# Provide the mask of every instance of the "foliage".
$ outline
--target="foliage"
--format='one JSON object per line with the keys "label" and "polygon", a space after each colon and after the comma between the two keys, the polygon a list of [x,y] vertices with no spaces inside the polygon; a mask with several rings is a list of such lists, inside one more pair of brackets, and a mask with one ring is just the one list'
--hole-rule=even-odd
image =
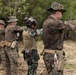
{"label": "foliage", "polygon": [[0,0],[0,18],[3,18],[1,17],[6,18],[7,18],[11,15],[15,15],[16,16],[20,19],[19,24],[22,24],[22,22],[25,16],[29,16],[27,17],[32,16],[37,19],[38,23],[38,26],[39,28],[43,26],[42,25],[43,21],[47,18],[47,16],[51,13],[46,11],[46,10],[49,6],[50,8],[51,3],[55,1],[57,2],[61,2],[59,3],[63,4],[67,11],[64,15],[62,19],[65,20],[72,19],[76,19],[76,14],[75,16],[76,12],[76,9],[75,11],[76,5],[76,0],[62,0],[64,1],[60,0]]}
{"label": "foliage", "polygon": [[50,7],[52,2],[57,1],[55,2],[59,2],[64,5],[64,9],[65,8],[67,12],[65,13],[64,14],[62,19],[65,20],[76,19],[76,14],[75,16],[76,12],[76,9],[75,11],[76,7],[76,0],[0,0],[0,19],[4,19],[6,23],[8,21],[8,17],[12,15],[18,16],[17,17],[19,20],[18,24],[20,25],[24,25],[25,24],[24,19],[25,16],[29,16],[27,17],[33,16],[35,19],[36,17],[36,19],[38,22],[38,28],[41,28],[44,21],[48,16],[49,14],[50,16],[50,12],[46,12],[48,11],[46,9]]}

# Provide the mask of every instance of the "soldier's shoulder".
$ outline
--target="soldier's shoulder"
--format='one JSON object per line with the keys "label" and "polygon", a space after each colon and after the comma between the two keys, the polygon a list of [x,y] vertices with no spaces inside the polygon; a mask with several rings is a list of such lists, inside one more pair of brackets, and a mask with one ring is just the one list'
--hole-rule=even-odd
{"label": "soldier's shoulder", "polygon": [[44,21],[43,26],[43,27],[48,26],[52,26],[56,25],[60,23],[62,23],[62,21],[53,19],[54,18],[48,18]]}
{"label": "soldier's shoulder", "polygon": [[52,19],[47,18],[44,22],[43,25],[48,25],[54,22],[54,20]]}

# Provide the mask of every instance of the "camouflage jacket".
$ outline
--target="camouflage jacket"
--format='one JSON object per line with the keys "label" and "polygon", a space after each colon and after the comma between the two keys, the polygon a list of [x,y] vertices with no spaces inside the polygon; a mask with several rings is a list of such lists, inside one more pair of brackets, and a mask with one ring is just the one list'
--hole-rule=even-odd
{"label": "camouflage jacket", "polygon": [[47,21],[46,19],[43,25],[43,29],[42,38],[43,36],[44,49],[48,49],[61,50],[63,49],[63,39],[64,31],[66,27],[64,23],[60,20],[56,20],[52,17],[50,15],[47,19]]}
{"label": "camouflage jacket", "polygon": [[5,40],[10,41],[8,42],[12,42],[16,40],[17,36],[17,32],[22,32],[23,31],[23,27],[11,25],[9,25],[6,27],[5,34]]}
{"label": "camouflage jacket", "polygon": [[0,42],[5,40],[5,28],[0,28]]}

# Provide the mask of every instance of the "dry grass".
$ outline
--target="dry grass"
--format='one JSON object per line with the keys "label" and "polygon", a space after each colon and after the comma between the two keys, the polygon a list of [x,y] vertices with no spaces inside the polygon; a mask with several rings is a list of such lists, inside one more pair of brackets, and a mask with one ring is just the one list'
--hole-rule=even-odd
{"label": "dry grass", "polygon": [[[66,64],[65,65],[64,75],[76,75],[75,73],[76,73],[76,42],[73,41],[66,41],[64,42],[64,49],[66,53]],[[43,61],[42,56],[40,56],[39,65],[38,64],[37,75],[48,75],[46,73],[48,73],[46,72],[46,68],[44,64],[44,61]],[[41,53],[44,47],[44,46],[42,41],[37,41],[37,48],[38,48],[38,52],[39,54]],[[43,72],[42,71],[43,71]],[[41,72],[42,72],[42,73]],[[41,73],[41,74],[40,73]]]}
{"label": "dry grass", "polygon": [[[72,41],[65,41],[64,44],[64,49],[66,53],[66,60],[67,58],[65,66],[64,75],[76,75],[76,42]],[[27,75],[27,65],[25,61],[24,61],[22,56],[21,51],[23,48],[23,46],[21,42],[19,44],[19,53],[20,57],[18,61],[19,61],[19,63],[20,67],[19,65],[18,75]],[[40,58],[37,71],[37,75],[47,75],[46,68],[44,64],[44,62],[42,58],[42,56],[40,56]],[[44,47],[43,42],[42,41],[38,41],[37,43],[38,51],[39,55],[41,53]],[[1,72],[3,71],[0,71],[0,75],[2,75]]]}

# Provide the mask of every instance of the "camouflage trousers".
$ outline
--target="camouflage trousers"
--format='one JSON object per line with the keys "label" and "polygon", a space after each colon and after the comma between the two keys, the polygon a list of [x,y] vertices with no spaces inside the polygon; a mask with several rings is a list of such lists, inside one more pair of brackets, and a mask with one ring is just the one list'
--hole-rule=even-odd
{"label": "camouflage trousers", "polygon": [[28,74],[26,75],[36,75],[36,69],[37,71],[39,57],[37,53],[37,52],[34,51],[25,55],[25,59],[28,65]]}
{"label": "camouflage trousers", "polygon": [[4,65],[6,73],[6,75],[17,75],[18,62],[17,60],[18,56],[17,52],[15,48],[11,49],[10,47],[5,47],[5,50],[1,53],[3,53],[2,58],[3,58],[2,61]]}
{"label": "camouflage trousers", "polygon": [[37,69],[38,63],[31,63],[33,64],[28,64],[28,74],[26,75],[36,75],[36,71]]}
{"label": "camouflage trousers", "polygon": [[2,58],[1,56],[2,52],[2,48],[0,48],[0,64],[1,66]]}
{"label": "camouflage trousers", "polygon": [[[43,57],[44,62],[47,69],[48,75],[63,75],[64,62],[63,58],[59,60],[59,64],[58,68],[60,69],[56,69],[55,67],[54,60],[54,54],[49,53],[45,53]],[[61,56],[62,52],[57,54],[58,58],[58,59],[62,57]],[[61,64],[61,62],[62,62],[62,63]]]}
{"label": "camouflage trousers", "polygon": [[0,49],[0,65],[4,65],[3,63],[3,59],[5,58],[2,57],[4,53],[4,49],[6,48],[2,47]]}

